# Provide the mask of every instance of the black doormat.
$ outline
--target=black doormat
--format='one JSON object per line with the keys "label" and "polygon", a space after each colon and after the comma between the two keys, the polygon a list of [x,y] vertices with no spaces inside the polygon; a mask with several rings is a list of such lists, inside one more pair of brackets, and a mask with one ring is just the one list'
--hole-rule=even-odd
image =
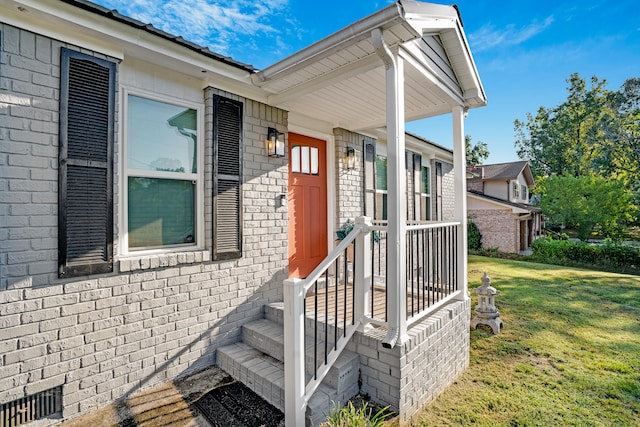
{"label": "black doormat", "polygon": [[195,405],[214,427],[276,427],[283,424],[284,414],[241,383],[233,381],[233,383],[215,388],[196,401]]}

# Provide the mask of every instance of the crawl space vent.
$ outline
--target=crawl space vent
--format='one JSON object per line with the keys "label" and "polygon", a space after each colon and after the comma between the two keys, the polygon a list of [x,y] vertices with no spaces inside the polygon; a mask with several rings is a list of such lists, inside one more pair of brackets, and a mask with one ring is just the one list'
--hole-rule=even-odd
{"label": "crawl space vent", "polygon": [[0,427],[15,427],[50,416],[51,415],[62,411],[62,387],[60,386],[0,405]]}

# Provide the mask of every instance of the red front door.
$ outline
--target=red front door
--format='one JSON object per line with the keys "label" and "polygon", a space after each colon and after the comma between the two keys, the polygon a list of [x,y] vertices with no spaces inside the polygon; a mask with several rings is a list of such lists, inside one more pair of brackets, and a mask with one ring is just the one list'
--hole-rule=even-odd
{"label": "red front door", "polygon": [[327,246],[327,188],[326,165],[326,150],[325,141],[297,134],[289,133],[289,189],[288,198],[289,220],[288,233],[289,255],[289,277],[305,278],[326,256],[328,251]]}

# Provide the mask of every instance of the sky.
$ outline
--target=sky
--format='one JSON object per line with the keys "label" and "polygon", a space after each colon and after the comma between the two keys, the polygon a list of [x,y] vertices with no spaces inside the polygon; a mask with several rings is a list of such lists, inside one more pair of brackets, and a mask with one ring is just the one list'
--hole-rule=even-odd
{"label": "sky", "polygon": [[[471,137],[472,143],[485,142],[491,154],[485,163],[500,163],[518,160],[515,148],[514,119],[526,121],[528,112],[534,116],[540,107],[553,108],[567,99],[567,80],[572,73],[577,73],[588,82],[593,75],[606,80],[608,90],[618,90],[625,80],[640,76],[640,5],[637,0],[551,0],[515,0],[500,2],[493,0],[457,0],[465,33],[488,100],[487,106],[469,111],[465,124],[465,133]],[[357,21],[392,3],[387,0],[124,0],[94,0],[94,2],[211,49],[235,60],[262,69]],[[451,116],[407,123],[407,130],[447,147],[452,147]],[[450,1],[432,0],[433,4],[454,4]]]}

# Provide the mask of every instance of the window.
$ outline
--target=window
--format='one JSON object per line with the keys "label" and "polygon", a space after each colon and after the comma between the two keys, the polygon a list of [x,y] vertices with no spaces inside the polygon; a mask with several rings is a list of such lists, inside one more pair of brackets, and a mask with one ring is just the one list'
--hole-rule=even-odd
{"label": "window", "polygon": [[528,188],[526,185],[522,185],[521,190],[522,195],[522,199],[523,201],[527,201],[528,199]]}
{"label": "window", "polygon": [[385,156],[377,155],[375,165],[375,207],[374,220],[388,220],[387,213],[387,159]]}
{"label": "window", "polygon": [[292,173],[297,174],[318,175],[319,171],[319,150],[315,147],[294,145],[291,149],[291,163]]}
{"label": "window", "polygon": [[[431,219],[431,186],[430,167],[422,164],[424,158],[421,154],[406,150],[405,155],[405,164],[407,180],[406,185],[407,221],[426,221]],[[365,186],[365,215],[379,221],[388,219],[387,204],[388,187],[387,174],[387,156],[374,153],[376,148],[374,143],[365,143],[365,174],[364,178]]]}
{"label": "window", "polygon": [[62,47],[60,66],[60,113],[59,132],[58,251],[59,277],[72,277],[113,271],[113,205],[112,201],[113,187],[113,150],[115,113],[115,84],[116,64]]}
{"label": "window", "polygon": [[430,220],[431,216],[431,203],[430,168],[427,166],[422,166],[421,171],[420,196],[420,219],[424,221]]}
{"label": "window", "polygon": [[126,129],[125,168],[127,249],[132,250],[167,248],[179,246],[192,246],[200,243],[202,210],[197,208],[201,201],[202,174],[200,162],[201,152],[197,108],[148,98],[129,93],[126,97]]}
{"label": "window", "polygon": [[513,191],[512,197],[517,200],[519,197],[519,187],[518,182],[514,181],[512,185]]}

